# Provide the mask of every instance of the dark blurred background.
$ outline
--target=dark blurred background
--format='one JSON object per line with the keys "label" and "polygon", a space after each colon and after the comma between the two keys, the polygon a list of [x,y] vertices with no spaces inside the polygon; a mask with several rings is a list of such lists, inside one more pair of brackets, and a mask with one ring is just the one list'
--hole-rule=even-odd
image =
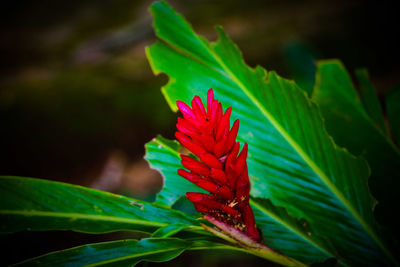
{"label": "dark blurred background", "polygon": [[[161,177],[143,160],[144,144],[158,133],[173,139],[176,115],[171,112],[160,92],[160,88],[168,79],[166,75],[153,76],[143,49],[155,41],[151,17],[147,10],[152,1],[103,0],[57,1],[43,0],[39,1],[11,1],[1,7],[0,64],[0,174],[36,177],[83,185],[152,201],[162,185]],[[399,52],[397,38],[399,34],[399,17],[393,1],[325,1],[309,0],[299,1],[171,0],[170,4],[190,21],[197,32],[212,40],[218,38],[213,25],[220,24],[240,47],[247,62],[252,66],[259,64],[286,77],[296,79],[302,87],[312,89],[315,68],[313,63],[315,59],[340,58],[351,72],[357,67],[367,67],[381,99],[399,80]],[[1,238],[2,242],[12,242],[6,253],[5,265],[54,250],[91,242],[114,239],[115,235],[94,236],[69,232],[48,233],[21,233]],[[173,261],[168,265],[218,266],[225,259],[218,257],[205,257],[200,253],[189,253],[183,257]],[[261,263],[256,259],[242,255],[229,256],[233,267],[245,263],[254,265]],[[193,255],[203,260],[192,261]]]}

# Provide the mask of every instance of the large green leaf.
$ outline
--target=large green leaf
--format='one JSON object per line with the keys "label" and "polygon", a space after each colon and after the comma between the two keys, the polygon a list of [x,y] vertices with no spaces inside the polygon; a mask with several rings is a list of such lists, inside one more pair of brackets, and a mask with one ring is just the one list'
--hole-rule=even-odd
{"label": "large green leaf", "polygon": [[253,69],[246,65],[239,50],[227,36],[221,27],[217,27],[220,39],[214,44],[195,34],[190,25],[186,21],[164,2],[153,3],[150,10],[154,18],[155,34],[162,40],[145,49],[154,74],[165,72],[170,76],[170,82],[161,89],[172,109],[176,110],[176,99],[188,102],[197,94],[204,99],[208,88],[213,87],[217,99],[221,101],[225,108],[230,105],[233,109],[232,117],[240,119],[241,125],[238,139],[249,144],[248,166],[253,185],[251,194],[254,196],[270,198],[275,204],[286,207],[291,215],[307,219],[317,234],[328,237],[334,245],[338,254],[345,256],[349,262],[375,264],[388,263],[390,255],[376,231],[372,215],[373,199],[368,191],[367,182],[369,172],[366,162],[353,156],[346,151],[336,146],[325,130],[319,110],[293,82],[283,79],[273,72],[267,73],[261,66]]}
{"label": "large green leaf", "polygon": [[79,186],[37,179],[16,177],[0,177],[0,232],[9,233],[24,230],[72,230],[93,233],[101,233],[122,230],[129,230],[150,233],[160,227],[175,223],[187,224],[186,230],[201,233],[206,233],[194,218],[181,212],[156,205],[122,196],[100,191]]}
{"label": "large green leaf", "polygon": [[[251,202],[257,222],[257,226],[261,229],[263,236],[269,246],[284,253],[289,256],[305,263],[320,262],[329,257],[335,257],[333,250],[326,241],[317,237],[304,220],[299,220],[289,215],[285,209],[274,206],[270,201],[259,198],[253,198]],[[167,140],[161,137],[157,137],[146,145],[146,158],[149,162],[152,168],[160,170],[165,178],[164,183],[164,189],[160,194],[162,195],[164,190],[172,193],[176,198],[183,197],[186,192],[193,192],[199,189],[195,184],[189,183],[185,185],[185,191],[180,190],[181,184],[185,181],[182,177],[175,175],[176,171],[180,166],[179,150],[180,146],[175,142]],[[168,154],[166,161],[161,160]],[[162,230],[161,227],[157,232]]]}
{"label": "large green leaf", "polygon": [[379,202],[377,210],[380,219],[386,218],[385,224],[393,224],[397,229],[398,221],[393,221],[393,207],[392,203],[398,203],[400,199],[398,192],[400,191],[400,174],[398,171],[400,164],[400,152],[388,137],[385,129],[383,125],[383,116],[377,99],[372,86],[367,80],[366,73],[358,72],[358,76],[360,79],[362,90],[361,103],[360,98],[351,81],[350,76],[340,61],[335,60],[319,61],[316,80],[316,84],[312,99],[318,103],[325,119],[328,132],[334,137],[337,143],[347,148],[354,154],[361,155],[367,159],[371,168],[370,189]]}

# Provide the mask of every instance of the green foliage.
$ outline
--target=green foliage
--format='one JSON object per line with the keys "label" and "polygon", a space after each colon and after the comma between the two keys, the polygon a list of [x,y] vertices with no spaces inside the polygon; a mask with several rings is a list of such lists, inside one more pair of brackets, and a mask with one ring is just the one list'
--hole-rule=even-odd
{"label": "green foliage", "polygon": [[[239,50],[229,39],[221,27],[217,27],[220,39],[215,43],[210,43],[195,33],[187,22],[164,2],[153,4],[150,10],[154,18],[154,27],[157,35],[161,40],[147,48],[146,52],[155,75],[164,71],[170,78],[170,82],[161,89],[172,109],[176,110],[175,100],[187,102],[196,94],[205,99],[206,90],[212,86],[217,97],[225,107],[232,106],[232,117],[240,119],[241,125],[238,139],[249,144],[248,165],[252,183],[252,195],[256,197],[269,198],[277,205],[285,207],[293,216],[305,218],[317,234],[328,239],[336,249],[332,253],[343,256],[347,262],[356,264],[387,264],[392,258],[377,231],[372,213],[374,201],[368,190],[367,181],[369,174],[368,167],[365,161],[355,157],[345,150],[337,147],[324,128],[322,117],[317,107],[296,84],[280,77],[274,72],[267,73],[262,67],[251,68],[246,65]],[[166,188],[169,192],[175,188]]]}
{"label": "green foliage", "polygon": [[301,88],[311,96],[315,80],[315,76],[316,68],[315,63],[316,53],[309,47],[305,44],[299,43],[291,43],[285,47],[284,54],[286,64],[293,78],[299,86]]}
{"label": "green foliage", "polygon": [[379,102],[365,70],[357,71],[362,94],[357,94],[345,69],[339,61],[326,61],[318,63],[312,102],[308,96],[312,90],[314,68],[310,57],[297,59],[311,65],[308,73],[296,68],[305,92],[295,83],[261,67],[251,68],[245,63],[237,46],[230,40],[221,27],[216,27],[220,37],[217,42],[211,43],[195,33],[190,25],[165,2],[156,2],[151,7],[156,35],[160,40],[145,50],[154,74],[166,73],[171,81],[161,89],[172,110],[177,111],[176,100],[189,102],[195,94],[205,99],[206,92],[211,86],[224,107],[233,107],[232,117],[240,119],[239,141],[249,143],[248,165],[252,186],[250,202],[259,228],[268,247],[245,242],[209,226],[195,217],[171,208],[187,192],[205,192],[177,175],[177,169],[181,167],[179,155],[181,147],[178,143],[159,136],[146,144],[146,158],[152,167],[160,171],[164,177],[164,186],[154,204],[79,186],[31,178],[11,177],[0,177],[0,234],[11,233],[26,230],[40,231],[53,230],[70,230],[89,233],[103,233],[123,230],[148,233],[152,237],[139,240],[122,240],[86,245],[51,253],[21,262],[22,266],[51,266],[92,265],[133,266],[142,261],[161,262],[173,259],[186,250],[229,250],[245,252],[288,266],[301,266],[334,258],[342,265],[383,265],[398,264],[389,251],[371,212],[376,203],[369,191],[368,182],[370,171],[366,161],[351,154],[361,155],[368,160],[372,171],[371,190],[383,204],[399,200],[395,193],[400,189],[396,168],[400,163],[399,150],[391,140],[391,136],[399,142],[399,90],[389,95],[387,102],[388,118],[391,124],[391,133],[387,131]]}
{"label": "green foliage", "polygon": [[152,237],[163,237],[163,238],[172,236],[173,235],[186,228],[188,225],[181,223],[177,223],[173,224],[170,224],[160,228],[152,234]]}
{"label": "green foliage", "polygon": [[360,97],[364,107],[366,111],[370,117],[373,123],[387,136],[387,131],[385,126],[383,113],[377,95],[373,86],[369,79],[368,71],[365,69],[358,69],[355,74],[356,74],[359,82],[360,88]]}
{"label": "green foliage", "polygon": [[[168,179],[164,179],[164,188],[157,196],[157,203],[169,206],[176,202],[181,195],[193,189],[193,184],[183,179],[177,174],[177,170],[181,165],[179,161],[175,161],[178,156],[178,150],[180,146],[177,141],[168,140],[160,136],[159,136],[145,145],[146,151],[145,159],[152,163],[153,168],[157,169],[165,178],[168,177]],[[207,192],[199,188],[196,188],[193,192]]]}
{"label": "green foliage", "polygon": [[392,134],[393,139],[399,147],[400,145],[400,86],[397,86],[397,87],[391,90],[386,99],[386,103],[388,119],[390,123],[391,134]]}
{"label": "green foliage", "polygon": [[161,207],[150,203],[79,186],[31,178],[11,177],[0,177],[0,193],[1,197],[0,206],[0,232],[8,233],[26,230],[36,231],[47,230],[72,230],[90,233],[100,233],[123,230],[151,233],[158,228],[171,224],[178,223],[185,224],[188,230],[200,233],[204,232],[195,218],[178,211]]}
{"label": "green foliage", "polygon": [[[371,191],[376,198],[380,202],[377,207],[380,211],[380,217],[387,217],[384,221],[387,224],[398,225],[392,215],[391,203],[398,203],[400,200],[398,193],[400,189],[400,175],[398,171],[398,166],[400,166],[400,152],[388,136],[383,120],[382,110],[379,103],[373,87],[369,80],[365,71],[360,70],[356,73],[360,81],[361,93],[359,96],[352,83],[350,77],[343,65],[338,60],[329,60],[318,62],[316,82],[312,99],[319,104],[322,113],[325,119],[325,123],[328,131],[339,145],[344,146],[356,155],[361,155],[368,160],[371,170],[371,177],[369,181]],[[388,111],[390,110],[391,104],[389,100],[388,105]]]}
{"label": "green foliage", "polygon": [[28,260],[16,265],[17,266],[93,266],[101,265],[104,266],[134,266],[141,261],[161,262],[170,260],[178,256],[191,246],[191,242],[186,241],[174,238],[150,238],[148,239],[143,239],[139,241],[135,240],[123,240],[86,245],[51,253],[35,258]]}

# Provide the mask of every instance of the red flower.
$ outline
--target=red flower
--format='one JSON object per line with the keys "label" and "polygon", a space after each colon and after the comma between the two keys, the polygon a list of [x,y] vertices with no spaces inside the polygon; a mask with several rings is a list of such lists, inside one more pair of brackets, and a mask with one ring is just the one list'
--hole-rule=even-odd
{"label": "red flower", "polygon": [[185,195],[194,205],[197,210],[238,229],[256,241],[260,241],[260,235],[256,227],[253,212],[249,203],[249,196],[250,186],[246,161],[248,148],[246,142],[239,155],[240,143],[235,141],[239,127],[239,120],[235,121],[230,130],[230,124],[231,106],[223,113],[222,105],[214,97],[213,89],[209,89],[208,93],[206,110],[199,96],[195,96],[192,101],[192,109],[182,101],[177,101],[177,105],[184,118],[178,118],[176,137],[180,143],[196,156],[199,161],[189,156],[181,155],[183,166],[190,171],[179,169],[178,174],[203,189],[211,193],[211,195],[200,193],[189,192]]}

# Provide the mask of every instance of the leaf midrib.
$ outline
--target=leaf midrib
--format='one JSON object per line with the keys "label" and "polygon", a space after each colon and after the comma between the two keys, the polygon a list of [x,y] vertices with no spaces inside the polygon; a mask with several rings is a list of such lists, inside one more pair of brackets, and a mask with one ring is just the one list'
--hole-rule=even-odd
{"label": "leaf midrib", "polygon": [[[51,217],[75,219],[84,219],[96,221],[116,222],[123,223],[127,223],[133,225],[139,225],[157,227],[162,227],[168,225],[168,223],[154,222],[129,218],[91,214],[75,213],[62,212],[52,211],[25,210],[0,210],[0,214],[11,215],[31,216],[44,217]],[[201,226],[197,226],[189,225],[186,229],[190,231],[198,231],[198,230],[202,231],[204,230]]]}
{"label": "leaf midrib", "polygon": [[[293,148],[304,161],[314,172],[343,205],[354,217],[370,236],[384,252],[389,258],[393,259],[393,258],[384,245],[369,225],[364,220],[349,202],[331,182],[327,176],[289,135],[263,106],[249,91],[246,87],[229,69],[210,47],[205,46],[209,53],[214,56],[222,68],[226,71],[223,75],[237,84],[267,119],[283,137]],[[179,53],[182,49],[177,48],[175,45],[164,39],[162,39],[164,42]],[[195,57],[199,61],[203,61],[192,54],[191,57]],[[203,64],[210,67],[210,66],[203,62]],[[336,144],[332,144],[337,148]],[[186,52],[190,54],[187,50]]]}

